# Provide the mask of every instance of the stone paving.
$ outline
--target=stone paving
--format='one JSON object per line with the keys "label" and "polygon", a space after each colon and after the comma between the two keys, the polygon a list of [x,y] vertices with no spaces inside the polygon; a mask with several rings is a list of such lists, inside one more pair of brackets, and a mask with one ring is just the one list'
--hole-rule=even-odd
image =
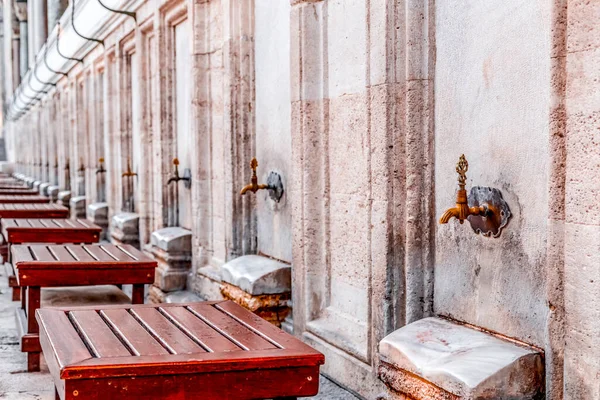
{"label": "stone paving", "polygon": [[[52,381],[42,357],[41,372],[27,373],[25,369],[26,363],[25,354],[20,352],[15,323],[14,310],[18,303],[10,301],[10,289],[7,285],[7,279],[4,268],[0,268],[0,399],[15,400],[54,400],[54,394]],[[317,400],[357,400],[357,398],[322,376],[319,396],[311,398]]]}

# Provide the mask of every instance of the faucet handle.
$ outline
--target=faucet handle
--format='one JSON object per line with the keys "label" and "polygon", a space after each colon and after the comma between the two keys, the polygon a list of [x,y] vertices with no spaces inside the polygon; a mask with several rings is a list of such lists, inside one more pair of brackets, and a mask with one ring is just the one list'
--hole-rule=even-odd
{"label": "faucet handle", "polygon": [[466,173],[468,170],[469,165],[463,153],[460,157],[458,162],[456,166],[456,171],[459,175],[458,179],[459,185],[461,189],[464,189],[466,184]]}

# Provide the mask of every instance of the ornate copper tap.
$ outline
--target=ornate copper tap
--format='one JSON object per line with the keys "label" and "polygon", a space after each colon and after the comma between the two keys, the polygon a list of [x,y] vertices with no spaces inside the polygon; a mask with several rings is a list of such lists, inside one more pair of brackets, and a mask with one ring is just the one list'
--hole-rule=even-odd
{"label": "ornate copper tap", "polygon": [[257,158],[252,158],[251,163],[250,161],[250,166],[253,171],[251,179],[251,183],[243,187],[240,193],[242,196],[249,190],[255,193],[259,190],[270,188],[267,184],[258,184],[258,180],[256,172],[258,164]]}
{"label": "ornate copper tap", "polygon": [[132,159],[128,158],[127,167],[126,171],[122,173],[122,177],[130,177],[137,176],[137,173],[133,172],[131,168],[131,160]]}
{"label": "ornate copper tap", "polygon": [[173,176],[170,177],[167,182],[167,185],[169,185],[173,182],[177,183],[181,180],[185,181],[185,185],[188,189],[189,188],[191,184],[191,176],[186,174],[183,175],[185,176],[181,176],[180,177],[178,168],[179,162],[178,158],[174,158],[173,161],[174,168],[174,172]]}
{"label": "ornate copper tap", "polygon": [[488,214],[488,209],[487,205],[471,207],[468,206],[468,200],[467,193],[465,188],[466,184],[466,173],[468,170],[468,163],[463,153],[460,157],[456,167],[456,171],[459,175],[458,180],[459,189],[457,193],[456,206],[447,210],[440,219],[440,224],[447,224],[452,217],[457,218],[462,225],[469,215],[480,215],[484,216]]}
{"label": "ornate copper tap", "polygon": [[99,165],[96,171],[94,172],[97,174],[106,172],[106,168],[105,170],[103,163],[104,163],[104,158],[99,158]]}
{"label": "ornate copper tap", "polygon": [[81,173],[85,172],[85,167],[84,162],[82,156],[80,159],[80,167],[78,168],[78,172],[83,172]]}

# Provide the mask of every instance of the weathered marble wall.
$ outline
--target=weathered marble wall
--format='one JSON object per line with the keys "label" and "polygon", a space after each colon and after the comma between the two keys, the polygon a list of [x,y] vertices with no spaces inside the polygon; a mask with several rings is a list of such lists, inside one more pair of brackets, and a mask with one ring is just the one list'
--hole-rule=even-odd
{"label": "weathered marble wall", "polygon": [[[389,392],[377,377],[379,340],[393,330],[429,315],[444,315],[536,345],[545,351],[548,399],[600,399],[598,318],[600,297],[600,214],[596,211],[600,103],[598,93],[600,42],[596,27],[600,24],[598,2],[558,0],[536,2],[389,0],[155,0],[139,5],[136,20],[122,16],[104,34],[105,47],[97,46],[61,78],[45,100],[5,128],[10,157],[24,162],[23,169],[37,178],[47,178],[44,164],[58,158],[58,185],[77,194],[80,157],[84,162],[88,203],[98,199],[95,171],[98,157],[105,157],[106,198],[112,216],[124,208],[122,173],[131,157],[142,246],[148,242],[152,231],[175,223],[176,194],[188,196],[179,223],[193,232],[193,268],[189,286],[204,297],[217,297],[221,264],[242,255],[261,253],[292,264],[294,333],[327,355],[323,373],[368,399],[402,397]],[[468,185],[499,187],[514,213],[510,224],[498,240],[475,236],[467,225],[437,225],[441,212],[454,204],[456,185],[455,162],[463,152],[470,162]],[[287,191],[281,204],[274,204],[266,191],[240,196],[240,188],[250,182],[249,160],[255,155],[259,161],[259,181],[264,182],[271,170],[281,173]],[[167,185],[176,155],[192,172],[192,190]]]}
{"label": "weathered marble wall", "polygon": [[457,187],[455,167],[459,156],[464,153],[469,163],[467,190],[472,186],[486,186],[500,189],[513,214],[507,228],[497,240],[474,234],[468,224],[460,225],[454,221],[436,228],[435,312],[520,339],[543,348],[548,307],[545,297],[545,269],[547,240],[549,159],[550,65],[551,2],[494,1],[490,2],[466,1],[460,3],[440,2],[436,3],[435,138],[435,174],[436,216],[441,216],[446,209],[454,206]]}
{"label": "weathered marble wall", "polygon": [[276,202],[270,198],[268,191],[257,192],[257,244],[258,252],[283,261],[291,262],[292,256],[291,204],[288,195],[290,178],[292,174],[291,144],[290,61],[290,3],[278,0],[265,0],[256,2],[255,13],[255,24],[256,124],[256,155],[259,162],[258,172],[259,182],[266,183],[269,173],[273,171],[281,175],[284,187],[284,195],[280,201]]}

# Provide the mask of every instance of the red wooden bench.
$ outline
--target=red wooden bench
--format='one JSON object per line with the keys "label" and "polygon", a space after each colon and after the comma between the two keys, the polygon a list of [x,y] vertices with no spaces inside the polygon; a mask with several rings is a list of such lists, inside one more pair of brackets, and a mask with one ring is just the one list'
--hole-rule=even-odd
{"label": "red wooden bench", "polygon": [[[11,249],[18,285],[22,287],[22,306],[17,312],[18,325],[21,329],[21,350],[28,353],[28,371],[39,370],[39,354],[40,350],[37,324],[34,315],[44,298],[41,288],[75,286],[114,285],[133,284],[131,302],[135,304],[144,303],[144,285],[153,283],[157,262],[132,246],[98,245],[16,245]],[[46,302],[54,301],[61,294],[57,290],[48,292]],[[74,290],[69,293],[72,298],[67,300],[77,304],[77,294]]]}
{"label": "red wooden bench", "polygon": [[25,187],[21,188],[20,187],[17,187],[13,188],[8,188],[4,189],[0,188],[0,196],[9,195],[23,195],[32,196],[39,195],[39,192],[29,188]]}
{"label": "red wooden bench", "polygon": [[48,197],[37,195],[0,195],[0,203],[49,203],[51,199]]}
{"label": "red wooden bench", "polygon": [[[9,203],[0,203],[0,225],[2,218],[42,218],[46,219],[51,218],[69,218],[69,209],[63,206],[55,204],[33,203],[19,203],[15,204]],[[2,237],[0,240],[0,255],[5,263],[8,259],[8,242]]]}
{"label": "red wooden bench", "polygon": [[0,219],[7,218],[19,219],[28,218],[38,218],[42,219],[57,218],[65,219],[69,217],[69,208],[56,204],[32,203],[0,203]]}
{"label": "red wooden bench", "polygon": [[[99,241],[100,235],[102,228],[85,220],[55,219],[17,219],[5,218],[1,220],[1,232],[8,249],[8,261],[11,262],[10,257],[10,246],[23,243],[54,243],[58,244],[69,243],[95,243]],[[20,288],[16,280],[15,273],[9,274],[9,286],[13,291],[12,296],[13,300],[18,300],[21,298],[20,293]]]}
{"label": "red wooden bench", "polygon": [[200,399],[204,400],[285,399],[317,395],[319,383],[319,368],[324,362],[324,355],[233,302],[224,301],[187,304],[55,308],[40,309],[36,312],[40,328],[40,343],[55,385],[56,399],[146,399]]}

